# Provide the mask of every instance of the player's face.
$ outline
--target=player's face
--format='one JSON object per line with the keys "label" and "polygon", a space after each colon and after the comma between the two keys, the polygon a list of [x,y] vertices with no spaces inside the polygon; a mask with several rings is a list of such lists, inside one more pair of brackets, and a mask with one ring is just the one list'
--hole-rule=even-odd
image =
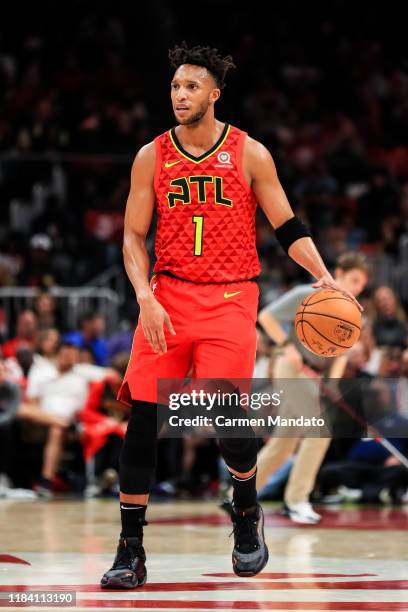
{"label": "player's face", "polygon": [[196,123],[202,119],[220,96],[220,91],[216,86],[215,80],[204,67],[186,64],[179,67],[176,72],[171,83],[171,97],[174,114],[179,124],[184,125],[190,125]]}
{"label": "player's face", "polygon": [[356,298],[364,289],[367,283],[368,279],[366,272],[357,268],[352,270],[344,271],[338,268],[336,271],[336,279],[341,287],[347,291],[349,291]]}

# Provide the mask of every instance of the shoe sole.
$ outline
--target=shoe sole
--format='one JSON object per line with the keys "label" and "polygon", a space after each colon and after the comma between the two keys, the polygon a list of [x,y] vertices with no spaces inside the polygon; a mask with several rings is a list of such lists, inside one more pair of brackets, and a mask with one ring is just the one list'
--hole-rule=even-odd
{"label": "shoe sole", "polygon": [[142,586],[146,583],[147,579],[147,573],[141,582],[137,582],[134,584],[130,583],[126,583],[118,579],[110,578],[106,584],[100,583],[101,588],[106,589],[134,589]]}

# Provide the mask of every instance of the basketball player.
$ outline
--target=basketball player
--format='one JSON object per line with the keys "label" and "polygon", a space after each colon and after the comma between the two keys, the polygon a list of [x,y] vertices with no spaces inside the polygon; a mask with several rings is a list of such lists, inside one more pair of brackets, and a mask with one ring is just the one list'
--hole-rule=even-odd
{"label": "basketball player", "polygon": [[[311,292],[311,284],[304,284],[291,289],[274,302],[265,307],[259,314],[259,321],[270,338],[276,343],[279,353],[274,362],[273,379],[304,379],[306,384],[288,386],[291,402],[305,411],[307,402],[312,406],[318,406],[319,388],[315,381],[307,382],[309,378],[303,367],[305,364],[318,373],[326,372],[330,378],[342,378],[348,356],[343,355],[333,360],[317,356],[307,350],[297,338],[293,323],[298,306]],[[330,443],[330,437],[305,437],[301,440],[297,437],[286,435],[281,428],[278,436],[271,437],[258,454],[257,471],[257,488],[259,492],[272,474],[294,453],[298,445],[298,450],[284,494],[284,511],[294,523],[315,524],[321,520],[321,516],[312,508],[309,499],[317,474]],[[337,260],[335,270],[335,279],[342,288],[357,296],[363,291],[368,279],[368,267],[364,256],[358,253],[349,252],[342,255]],[[284,328],[285,324],[290,326],[288,333]]]}
{"label": "basketball player", "polygon": [[[178,126],[159,136],[139,151],[132,167],[130,192],[126,208],[124,238],[124,264],[140,307],[140,316],[134,339],[131,356],[119,398],[132,406],[131,416],[123,446],[120,464],[120,505],[122,528],[113,567],[102,576],[101,585],[106,588],[134,588],[146,582],[145,554],[142,543],[149,492],[156,461],[157,429],[157,379],[162,378],[185,378],[191,367],[196,378],[252,378],[255,356],[258,286],[254,280],[260,272],[255,236],[255,214],[257,201],[262,206],[285,251],[317,279],[315,287],[340,288],[327,270],[305,226],[293,213],[277,176],[274,163],[267,149],[237,128],[216,119],[214,113],[228,70],[233,67],[232,57],[221,57],[216,49],[205,47],[188,48],[184,43],[168,53],[174,73],[171,83],[171,101]],[[268,551],[264,541],[262,509],[257,502],[255,482],[257,446],[255,437],[219,439],[220,449],[232,477],[234,542],[232,557],[234,572],[239,576],[253,576],[267,564]],[[158,216],[155,275],[149,283],[149,260],[146,249],[146,238],[155,206]]]}

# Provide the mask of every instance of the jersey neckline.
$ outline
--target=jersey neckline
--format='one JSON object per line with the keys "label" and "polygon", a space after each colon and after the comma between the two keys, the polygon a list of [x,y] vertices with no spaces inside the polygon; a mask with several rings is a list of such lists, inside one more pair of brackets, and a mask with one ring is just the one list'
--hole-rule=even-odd
{"label": "jersey neckline", "polygon": [[176,128],[172,128],[169,132],[170,139],[177,152],[181,154],[182,156],[195,163],[199,163],[203,161],[215,153],[224,143],[229,133],[230,129],[230,124],[225,123],[223,130],[219,138],[213,146],[206,152],[198,157],[194,156],[184,149],[177,137],[175,130]]}

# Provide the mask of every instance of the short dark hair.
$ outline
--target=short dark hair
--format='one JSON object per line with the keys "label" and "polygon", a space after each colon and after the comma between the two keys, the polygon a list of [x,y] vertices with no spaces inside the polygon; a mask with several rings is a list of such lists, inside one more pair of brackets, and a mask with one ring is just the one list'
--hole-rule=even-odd
{"label": "short dark hair", "polygon": [[172,67],[176,70],[183,64],[190,64],[205,67],[214,78],[220,90],[225,87],[225,78],[228,71],[235,66],[233,59],[230,55],[223,57],[219,54],[218,49],[207,46],[196,46],[189,48],[184,40],[180,45],[176,45],[173,49],[169,50],[169,58]]}
{"label": "short dark hair", "polygon": [[86,312],[82,314],[79,320],[79,324],[81,328],[86,323],[90,321],[93,321],[96,317],[97,316],[95,312],[91,311],[86,311]]}
{"label": "short dark hair", "polygon": [[58,353],[65,348],[74,348],[78,350],[79,350],[79,346],[73,342],[70,342],[66,340],[62,340],[58,345],[57,349],[57,353]]}
{"label": "short dark hair", "polygon": [[368,262],[364,254],[357,252],[345,252],[338,257],[336,261],[336,268],[339,268],[345,272],[355,269],[365,272],[368,277],[369,271],[369,267]]}

